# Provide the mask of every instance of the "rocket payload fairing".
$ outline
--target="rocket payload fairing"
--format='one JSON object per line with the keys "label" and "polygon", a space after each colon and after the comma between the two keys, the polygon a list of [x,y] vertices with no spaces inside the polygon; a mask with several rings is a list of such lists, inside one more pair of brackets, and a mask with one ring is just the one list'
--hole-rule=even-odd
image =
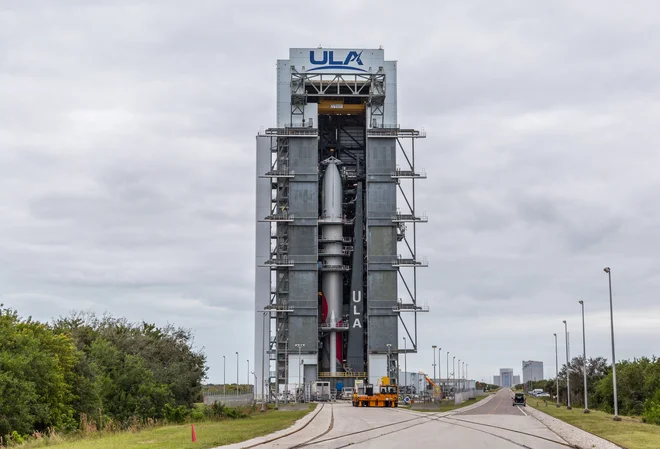
{"label": "rocket payload fairing", "polygon": [[[322,215],[319,219],[322,223],[322,236],[324,243],[322,250],[324,266],[342,267],[343,236],[342,215],[342,203],[343,199],[342,182],[338,167],[341,162],[333,156],[322,162],[326,167],[323,183]],[[343,356],[342,352],[343,344],[341,336],[335,331],[342,323],[343,285],[341,271],[325,271],[322,275],[322,322],[332,330],[324,343],[324,351],[331,373],[335,373],[341,370]]]}

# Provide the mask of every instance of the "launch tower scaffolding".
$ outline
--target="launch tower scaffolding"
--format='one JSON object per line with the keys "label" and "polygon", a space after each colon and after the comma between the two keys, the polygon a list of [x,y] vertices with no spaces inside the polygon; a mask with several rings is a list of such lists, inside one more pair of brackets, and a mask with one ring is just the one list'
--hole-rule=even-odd
{"label": "launch tower scaffolding", "polygon": [[[316,289],[324,270],[347,271],[348,258],[358,245],[364,245],[364,263],[362,268],[364,276],[365,362],[370,377],[387,366],[385,373],[396,372],[396,355],[405,351],[398,349],[397,321],[401,322],[411,344],[405,352],[417,353],[417,313],[430,311],[427,305],[419,306],[417,294],[417,269],[429,265],[417,253],[417,224],[429,221],[425,214],[418,215],[415,202],[415,183],[427,176],[415,166],[415,141],[426,137],[424,132],[386,124],[387,117],[396,119],[396,67],[369,67],[369,73],[319,73],[285,63],[278,65],[278,127],[268,129],[257,137],[270,140],[271,158],[270,171],[259,176],[270,179],[272,207],[268,216],[260,219],[271,223],[269,259],[259,266],[269,267],[271,275],[268,352],[275,369],[269,374],[276,391],[297,376],[287,363],[292,343],[301,340],[307,355],[319,353],[320,341],[327,332],[347,332],[347,324],[328,325],[317,321],[311,302],[301,298],[308,296],[308,287]],[[349,192],[361,183],[365,192],[364,241],[354,241],[352,237],[351,194],[347,193],[345,210],[350,214],[342,223],[345,228],[342,253],[344,264],[340,266],[322,264],[325,249],[318,234],[322,220],[309,214],[311,198],[319,195],[318,185],[320,177],[318,163],[312,168],[304,159],[313,147],[317,149],[318,162],[338,154],[343,163],[341,176]],[[343,108],[363,111],[361,116],[342,115],[328,129],[328,116],[320,110],[333,102],[342,104]],[[321,372],[320,356],[314,376],[345,378],[366,377],[367,373],[352,370],[347,364],[340,373]],[[307,332],[312,317],[317,340]],[[404,289],[404,298],[398,298],[393,290]],[[316,248],[308,250],[311,232]],[[371,237],[379,243],[375,246],[367,244]],[[309,113],[308,104],[319,108]],[[388,85],[394,88],[386,98]]]}

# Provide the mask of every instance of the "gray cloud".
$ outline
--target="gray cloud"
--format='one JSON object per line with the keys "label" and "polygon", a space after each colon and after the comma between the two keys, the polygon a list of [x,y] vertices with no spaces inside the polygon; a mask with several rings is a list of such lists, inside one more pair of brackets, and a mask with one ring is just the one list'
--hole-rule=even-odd
{"label": "gray cloud", "polygon": [[[275,61],[294,46],[385,47],[387,58],[399,60],[399,123],[426,129],[429,137],[418,145],[418,166],[426,168],[430,178],[418,184],[418,209],[428,211],[430,223],[419,227],[419,256],[429,256],[430,267],[419,274],[419,298],[433,310],[420,319],[419,354],[408,357],[408,365],[431,372],[433,343],[470,362],[470,374],[485,378],[504,365],[519,369],[522,358],[544,359],[549,375],[555,351],[551,333],[561,331],[561,319],[568,319],[575,333],[579,322],[578,298],[588,303],[588,352],[607,356],[607,279],[601,268],[612,265],[620,357],[650,355],[658,338],[656,295],[660,282],[656,266],[660,225],[657,140],[659,74],[658,4],[643,0],[605,7],[594,1],[527,2],[385,3],[350,2],[333,5],[251,1],[230,3],[202,0],[186,5],[173,1],[60,2],[47,4],[24,0],[2,4],[0,20],[0,301],[36,318],[45,320],[77,308],[193,327],[211,362],[210,380],[219,382],[223,353],[252,358],[253,301],[254,133],[275,124]],[[523,326],[511,326],[515,317],[522,317]]]}

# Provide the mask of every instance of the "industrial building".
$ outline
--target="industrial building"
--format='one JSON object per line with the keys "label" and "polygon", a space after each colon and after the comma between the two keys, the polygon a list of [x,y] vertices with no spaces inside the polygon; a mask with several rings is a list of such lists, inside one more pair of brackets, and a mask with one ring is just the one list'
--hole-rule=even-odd
{"label": "industrial building", "polygon": [[514,375],[513,378],[513,385],[519,385],[521,383],[520,380],[520,375]]}
{"label": "industrial building", "polygon": [[523,383],[526,384],[531,381],[544,380],[543,361],[522,361],[522,369]]}
{"label": "industrial building", "polygon": [[376,385],[381,376],[398,377],[397,357],[405,351],[398,347],[400,323],[408,343],[406,352],[417,352],[417,313],[429,311],[427,306],[418,306],[416,270],[428,264],[417,255],[416,225],[428,219],[416,210],[415,183],[427,175],[415,166],[415,142],[426,135],[421,131],[399,127],[397,113],[397,62],[385,60],[383,49],[349,49],[290,48],[289,58],[277,61],[277,100],[276,125],[258,133],[256,141],[255,359],[257,384],[268,390],[300,392],[302,387],[319,379],[350,386],[359,378]]}
{"label": "industrial building", "polygon": [[514,384],[514,380],[513,369],[509,368],[501,368],[500,370],[499,379],[499,383],[498,385],[502,387],[512,387]]}

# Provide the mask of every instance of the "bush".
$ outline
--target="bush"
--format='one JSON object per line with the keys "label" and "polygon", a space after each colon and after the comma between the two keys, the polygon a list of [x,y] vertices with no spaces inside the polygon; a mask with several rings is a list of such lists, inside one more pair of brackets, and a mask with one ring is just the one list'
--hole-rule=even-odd
{"label": "bush", "polygon": [[183,405],[176,407],[171,406],[169,403],[164,406],[163,413],[165,418],[168,422],[173,423],[180,424],[184,423],[190,414],[192,410]]}
{"label": "bush", "polygon": [[652,398],[650,398],[645,401],[643,414],[642,415],[643,422],[660,425],[660,390],[657,390]]}

